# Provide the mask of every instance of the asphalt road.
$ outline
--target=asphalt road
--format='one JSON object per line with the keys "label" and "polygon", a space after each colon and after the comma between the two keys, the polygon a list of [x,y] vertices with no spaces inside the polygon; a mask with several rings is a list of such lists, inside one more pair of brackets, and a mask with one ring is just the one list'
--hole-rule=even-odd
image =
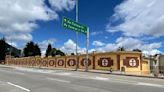
{"label": "asphalt road", "polygon": [[18,68],[9,68],[0,66],[0,92],[164,92],[164,80],[160,79],[146,78],[137,77],[121,76],[105,74],[88,73],[84,72],[69,71],[63,70],[48,70],[38,69]]}

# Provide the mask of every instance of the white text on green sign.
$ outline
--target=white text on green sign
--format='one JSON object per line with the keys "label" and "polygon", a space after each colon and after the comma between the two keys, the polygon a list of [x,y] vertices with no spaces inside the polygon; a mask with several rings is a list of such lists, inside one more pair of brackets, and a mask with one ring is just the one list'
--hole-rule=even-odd
{"label": "white text on green sign", "polygon": [[71,30],[72,30],[86,34],[87,34],[87,27],[72,20],[65,17],[63,17],[63,24],[62,22],[63,27],[68,29]]}

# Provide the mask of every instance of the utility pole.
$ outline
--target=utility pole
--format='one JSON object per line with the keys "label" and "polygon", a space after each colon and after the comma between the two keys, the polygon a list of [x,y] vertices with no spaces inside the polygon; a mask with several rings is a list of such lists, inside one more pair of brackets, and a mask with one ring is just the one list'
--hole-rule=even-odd
{"label": "utility pole", "polygon": [[[78,61],[78,32],[76,32],[76,58],[77,60],[76,65],[76,69],[75,69],[77,72],[79,62]],[[78,22],[78,0],[76,0],[76,22]]]}

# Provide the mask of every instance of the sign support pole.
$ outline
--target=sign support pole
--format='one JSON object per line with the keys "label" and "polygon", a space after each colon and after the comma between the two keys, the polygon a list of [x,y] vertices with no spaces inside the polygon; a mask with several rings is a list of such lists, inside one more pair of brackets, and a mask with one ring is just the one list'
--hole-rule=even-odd
{"label": "sign support pole", "polygon": [[[86,43],[87,45],[86,49],[87,57],[86,55],[87,59],[89,56],[88,55],[88,51],[89,37],[89,27],[86,26],[82,24],[78,23],[78,0],[76,0],[76,22],[68,18],[64,17],[63,16],[62,26],[67,29],[71,30],[76,31],[76,57],[77,61],[76,64],[75,71],[77,71],[79,63],[78,58],[78,32],[80,32],[86,35],[87,35],[86,39],[87,37],[86,41],[87,39]],[[85,70],[89,70],[87,68],[87,66]]]}
{"label": "sign support pole", "polygon": [[[78,68],[78,63],[79,65],[78,60],[78,32],[76,32],[76,60],[77,58],[76,66],[76,70],[75,68],[76,72]],[[78,22],[78,0],[76,0],[76,22]]]}
{"label": "sign support pole", "polygon": [[87,30],[86,43],[86,61],[85,68],[86,66],[85,70],[87,73],[88,70],[89,65],[88,67],[89,64],[89,57],[88,53],[89,43],[89,28],[88,26]]}

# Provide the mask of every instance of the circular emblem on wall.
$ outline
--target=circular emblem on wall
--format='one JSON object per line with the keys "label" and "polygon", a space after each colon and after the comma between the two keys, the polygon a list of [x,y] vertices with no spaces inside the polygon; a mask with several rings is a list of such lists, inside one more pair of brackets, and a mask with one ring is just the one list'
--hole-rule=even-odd
{"label": "circular emblem on wall", "polygon": [[17,65],[19,65],[19,61],[17,59]]}
{"label": "circular emblem on wall", "polygon": [[18,61],[16,59],[15,61],[16,65],[18,65]]}
{"label": "circular emblem on wall", "polygon": [[129,60],[129,66],[133,67],[137,65],[137,64],[136,60],[132,58],[132,59]]}
{"label": "circular emblem on wall", "polygon": [[40,65],[42,60],[41,59],[37,59],[36,62],[37,65]]}
{"label": "circular emblem on wall", "polygon": [[16,64],[16,61],[14,60],[13,59],[13,64],[17,65]]}
{"label": "circular emblem on wall", "polygon": [[106,67],[107,66],[108,66],[109,61],[107,60],[109,59],[103,59],[102,62],[102,66]]}
{"label": "circular emblem on wall", "polygon": [[49,60],[49,66],[54,66],[55,62],[54,60]]}
{"label": "circular emblem on wall", "polygon": [[102,67],[111,67],[113,64],[113,60],[110,58],[100,58],[98,61],[98,65]]}
{"label": "circular emblem on wall", "polygon": [[28,63],[31,67],[31,60],[29,60]]}
{"label": "circular emblem on wall", "polygon": [[31,63],[33,66],[36,64],[35,60],[32,60]]}
{"label": "circular emblem on wall", "polygon": [[69,59],[68,62],[68,66],[75,66],[76,64],[76,60],[74,59]]}
{"label": "circular emblem on wall", "polygon": [[20,61],[18,59],[18,65],[20,65]]}
{"label": "circular emblem on wall", "polygon": [[47,66],[47,61],[45,60],[43,60],[42,63],[43,66]]}
{"label": "circular emblem on wall", "polygon": [[132,67],[130,68],[134,67],[138,67],[139,65],[139,59],[136,57],[126,57],[126,59],[124,59],[123,64],[124,65],[127,67]]}
{"label": "circular emblem on wall", "polygon": [[21,65],[24,65],[24,63],[22,59],[21,61]]}
{"label": "circular emblem on wall", "polygon": [[64,64],[64,60],[58,60],[58,66],[63,66]]}
{"label": "circular emblem on wall", "polygon": [[81,64],[82,66],[86,66],[87,62],[88,63],[88,67],[89,66],[91,65],[91,61],[92,60],[88,59],[88,62],[87,59],[82,59]]}
{"label": "circular emblem on wall", "polygon": [[83,64],[85,67],[88,62],[87,60],[86,60],[87,59],[83,60]]}
{"label": "circular emblem on wall", "polygon": [[21,62],[18,60],[17,59],[17,63],[19,66]]}
{"label": "circular emblem on wall", "polygon": [[27,63],[24,58],[23,63],[24,61],[24,65],[27,65]]}

